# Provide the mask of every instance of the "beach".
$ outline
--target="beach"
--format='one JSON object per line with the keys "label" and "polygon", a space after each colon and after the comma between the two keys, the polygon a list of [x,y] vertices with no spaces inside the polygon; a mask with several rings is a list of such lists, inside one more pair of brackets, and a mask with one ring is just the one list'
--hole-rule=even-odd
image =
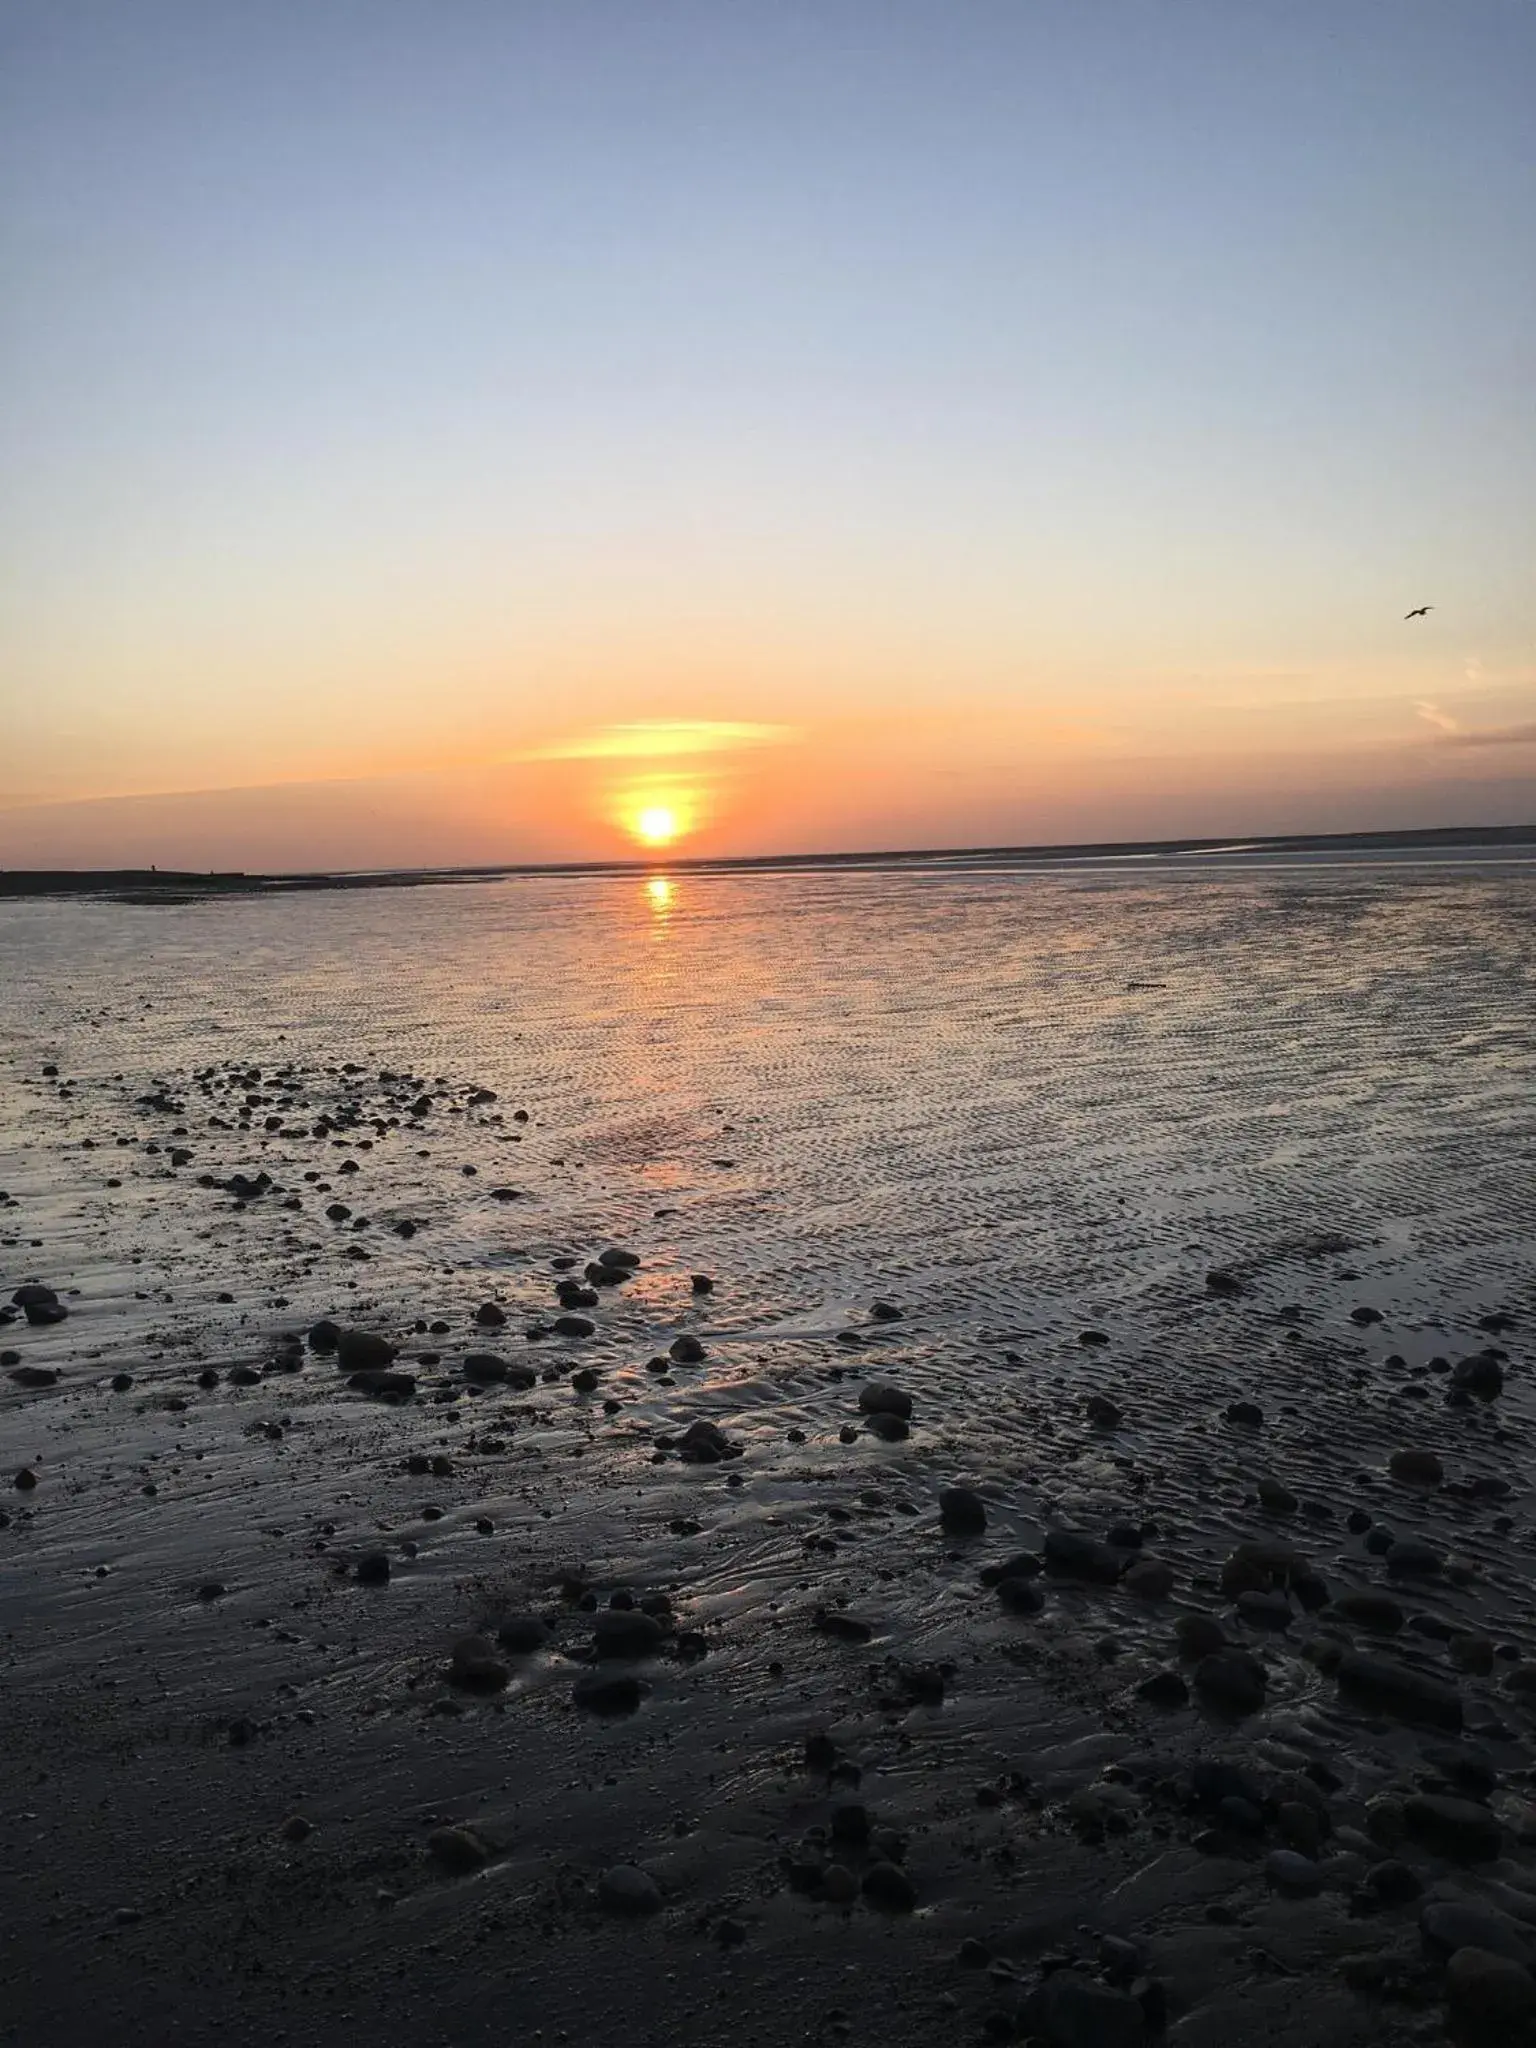
{"label": "beach", "polygon": [[1021,867],[602,874],[165,902],[0,902],[1,1660],[5,1706],[0,2041],[323,2042],[355,2029],[387,2048],[505,2041],[757,2042],[1344,2043],[1517,2038],[1536,2007],[1536,1657],[1530,1336],[1536,1314],[1536,868],[1524,854],[1367,853]]}

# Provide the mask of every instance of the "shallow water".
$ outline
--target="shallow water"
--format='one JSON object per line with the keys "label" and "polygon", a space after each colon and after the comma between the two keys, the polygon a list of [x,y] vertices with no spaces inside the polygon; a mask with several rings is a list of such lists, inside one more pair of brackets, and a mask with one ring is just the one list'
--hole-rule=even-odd
{"label": "shallow water", "polygon": [[[1237,1538],[1266,1530],[1251,1489],[1272,1472],[1323,1510],[1300,1537],[1334,1584],[1375,1584],[1381,1569],[1339,1526],[1347,1505],[1388,1492],[1387,1518],[1454,1551],[1467,1573],[1424,1594],[1432,1618],[1484,1625],[1531,1653],[1528,1342],[1536,1261],[1536,868],[1355,858],[1347,863],[561,879],[150,907],[30,901],[0,905],[0,1298],[33,1277],[65,1293],[67,1322],[0,1334],[61,1384],[0,1392],[0,1461],[41,1475],[0,1534],[0,1601],[15,1726],[133,1755],[210,1851],[228,1852],[227,1800],[258,1833],[302,1800],[336,1849],[331,1884],[374,1884],[406,1809],[489,1814],[524,1845],[493,1871],[546,1912],[551,1858],[641,1852],[692,1900],[725,1871],[740,1898],[768,1900],[759,1865],[806,1799],[777,1789],[778,1758],[812,1722],[862,1730],[871,1799],[931,1839],[920,1891],[951,1934],[978,1904],[972,1853],[943,1832],[944,1801],[969,1780],[1140,1726],[1125,1694],[1167,1632],[1133,1602],[1065,1589],[1027,1630],[976,1593],[976,1565],[1063,1520],[1153,1516],[1187,1599]],[[576,1726],[563,1655],[534,1660],[499,1703],[540,1768],[510,1807],[473,1728],[425,1713],[452,1635],[507,1605],[540,1605],[576,1562],[599,1585],[663,1585],[710,1654],[658,1669],[642,1712],[620,1728]],[[440,1355],[408,1409],[362,1401],[326,1363],[201,1390],[199,1369],[271,1365],[279,1336],[334,1313]],[[1356,1745],[1362,1791],[1402,1759],[1395,1733],[1367,1740],[1308,1661],[1271,1644],[1272,1706],[1296,1741]],[[550,1260],[617,1243],[642,1255],[638,1278],[604,1294],[591,1341],[523,1336],[553,1311]],[[1430,1363],[1480,1348],[1479,1317],[1514,1311],[1509,1388],[1497,1407],[1450,1414]],[[1381,1469],[1393,1445],[1435,1443],[1458,1478],[1510,1477],[1512,1530],[1460,1493],[1392,1495]],[[229,1715],[254,1715],[283,1771],[212,1758],[208,1791],[189,1786],[180,1752]],[[956,1665],[945,1707],[895,1714],[864,1670],[887,1656]],[[452,1398],[461,1354],[489,1344],[548,1373],[531,1395]],[[845,1439],[864,1376],[897,1378],[918,1402],[909,1440]],[[937,1488],[959,1476],[982,1488],[992,1525],[982,1546],[946,1542],[932,1518]],[[653,1440],[705,1414],[745,1451],[724,1467],[654,1461]],[[333,1566],[376,1540],[396,1547],[397,1580],[373,1603]],[[873,1627],[867,1649],[830,1644],[807,1617],[842,1601]],[[263,1171],[278,1188],[244,1206],[196,1178]],[[709,1355],[662,1376],[647,1365],[686,1329]],[[1080,1414],[1095,1389],[1127,1410],[1107,1437]],[[1264,1403],[1261,1439],[1223,1425],[1235,1397]],[[451,1477],[406,1475],[408,1452],[452,1453]],[[722,1777],[699,1819],[698,1757],[713,1749]],[[363,1120],[314,1137],[313,1118],[351,1102]],[[626,1788],[622,1829],[600,1794],[603,1769]],[[490,1298],[511,1318],[488,1336],[470,1318]],[[1425,1635],[1402,1654],[1441,1669],[1440,1641]],[[1209,1269],[1236,1273],[1242,1297],[1210,1296]],[[1091,1647],[1108,1621],[1122,1649],[1108,1664]],[[429,1915],[420,1874],[391,1880]]]}

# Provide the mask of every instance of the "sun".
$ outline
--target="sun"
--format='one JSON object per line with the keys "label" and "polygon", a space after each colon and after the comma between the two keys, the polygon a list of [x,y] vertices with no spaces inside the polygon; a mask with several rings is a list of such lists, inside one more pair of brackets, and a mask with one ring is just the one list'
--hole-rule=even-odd
{"label": "sun", "polygon": [[673,808],[663,805],[651,805],[639,810],[634,821],[634,829],[637,837],[647,846],[664,846],[676,839],[681,828],[678,814]]}

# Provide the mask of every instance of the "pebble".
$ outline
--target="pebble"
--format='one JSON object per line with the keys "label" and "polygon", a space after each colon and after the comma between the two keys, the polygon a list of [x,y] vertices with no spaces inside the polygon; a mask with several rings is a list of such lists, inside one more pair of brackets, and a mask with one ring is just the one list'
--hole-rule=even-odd
{"label": "pebble", "polygon": [[448,1675],[451,1683],[468,1690],[489,1692],[503,1689],[509,1681],[510,1672],[506,1664],[497,1657],[494,1644],[485,1635],[474,1634],[459,1639],[452,1647]]}
{"label": "pebble", "polygon": [[704,1345],[698,1338],[688,1333],[684,1333],[673,1340],[669,1348],[669,1355],[674,1362],[687,1364],[700,1363],[706,1359],[707,1355]]}
{"label": "pebble", "polygon": [[1345,1653],[1335,1673],[1341,1694],[1351,1695],[1363,1703],[1406,1720],[1422,1722],[1459,1733],[1463,1722],[1463,1705],[1458,1689],[1429,1675],[1387,1659],[1361,1652]]}
{"label": "pebble", "polygon": [[1332,1603],[1332,1612],[1346,1622],[1384,1634],[1396,1634],[1403,1628],[1405,1618],[1403,1608],[1388,1595],[1369,1591],[1341,1593]]}
{"label": "pebble", "polygon": [[974,1535],[982,1533],[987,1525],[987,1513],[984,1501],[973,1489],[957,1485],[944,1488],[939,1495],[939,1509],[942,1526],[951,1534]]}
{"label": "pebble", "polygon": [[598,1900],[604,1909],[618,1915],[634,1917],[652,1916],[660,1910],[663,1902],[659,1886],[651,1875],[636,1865],[615,1865],[602,1872],[598,1882]]}
{"label": "pebble", "polygon": [[1254,1657],[1240,1650],[1230,1649],[1204,1656],[1196,1667],[1193,1680],[1202,1696],[1229,1712],[1241,1715],[1258,1711],[1265,1702],[1266,1680],[1263,1666]]}
{"label": "pebble", "polygon": [[1292,1896],[1303,1897],[1315,1896],[1322,1888],[1323,1876],[1317,1864],[1309,1857],[1290,1849],[1278,1849],[1270,1852],[1265,1861],[1265,1877],[1272,1887]]}
{"label": "pebble", "polygon": [[1428,1543],[1417,1539],[1403,1539],[1392,1543],[1385,1556],[1389,1573],[1398,1576],[1437,1576],[1441,1573],[1444,1561],[1441,1553]]}
{"label": "pebble", "polygon": [[1469,1946],[1454,1952],[1447,1967],[1447,1994],[1450,2007],[1455,2014],[1495,2037],[1511,2038],[1504,2029],[1525,2027],[1536,2012],[1536,1981],[1528,1970],[1502,1956]]}
{"label": "pebble", "polygon": [[378,1585],[388,1583],[391,1572],[390,1558],[384,1551],[372,1551],[361,1555],[356,1564],[356,1577],[359,1584]]}
{"label": "pebble", "polygon": [[1153,1601],[1164,1599],[1172,1590],[1176,1578],[1172,1567],[1162,1558],[1144,1556],[1137,1559],[1126,1571],[1122,1582],[1126,1589],[1142,1599]]}
{"label": "pebble", "polygon": [[1409,1903],[1421,1896],[1423,1884],[1416,1872],[1407,1864],[1397,1859],[1385,1859],[1375,1864],[1365,1873],[1364,1884],[1383,1904],[1400,1905]]}
{"label": "pebble", "polygon": [[1298,1496],[1280,1481],[1266,1475],[1257,1482],[1257,1492],[1261,1505],[1269,1512],[1286,1515],[1293,1514],[1299,1505]]}
{"label": "pebble", "polygon": [[858,1401],[860,1411],[867,1416],[887,1415],[909,1422],[913,1414],[913,1400],[910,1394],[888,1382],[867,1382],[860,1390]]}
{"label": "pebble", "polygon": [[1219,1623],[1210,1615],[1198,1612],[1180,1615],[1173,1626],[1180,1654],[1187,1659],[1197,1659],[1217,1652],[1227,1647],[1227,1639]]}
{"label": "pebble", "polygon": [[997,1581],[996,1590],[999,1602],[1008,1612],[1023,1615],[1033,1615],[1043,1610],[1045,1604],[1044,1597],[1032,1579],[1009,1577]]}
{"label": "pebble", "polygon": [[1504,1384],[1503,1367],[1497,1359],[1485,1353],[1475,1355],[1459,1361],[1452,1373],[1452,1384],[1485,1399],[1491,1399],[1502,1393]]}
{"label": "pebble", "polygon": [[594,1648],[600,1657],[641,1658],[654,1655],[665,1639],[663,1628],[653,1616],[638,1610],[627,1611],[610,1609],[595,1616],[593,1631]]}
{"label": "pebble", "polygon": [[[337,1332],[333,1347],[341,1370],[350,1373],[387,1369],[395,1360],[396,1348],[384,1338],[374,1333],[348,1327]],[[311,1345],[316,1349],[323,1348],[314,1344],[315,1333],[313,1329],[310,1334]]]}
{"label": "pebble", "polygon": [[644,1697],[641,1681],[633,1675],[600,1670],[584,1674],[576,1680],[572,1697],[578,1708],[597,1714],[621,1714],[636,1711]]}
{"label": "pebble", "polygon": [[1442,1461],[1434,1451],[1423,1449],[1407,1448],[1393,1451],[1388,1462],[1388,1469],[1393,1478],[1409,1484],[1424,1486],[1439,1486],[1444,1476]]}
{"label": "pebble", "polygon": [[24,1466],[15,1475],[14,1484],[17,1490],[24,1491],[30,1491],[35,1489],[39,1483],[37,1472]]}
{"label": "pebble", "polygon": [[563,1313],[555,1318],[551,1327],[556,1334],[573,1338],[588,1338],[595,1334],[596,1325],[591,1318],[583,1314],[571,1313]]}
{"label": "pebble", "polygon": [[1125,1553],[1081,1531],[1069,1529],[1052,1529],[1046,1533],[1043,1550],[1046,1567],[1061,1574],[1108,1585],[1118,1584],[1126,1560]]}
{"label": "pebble", "polygon": [[1474,1801],[1442,1794],[1418,1794],[1405,1801],[1405,1817],[1409,1833],[1436,1852],[1467,1861],[1488,1861],[1498,1858],[1502,1847],[1502,1831],[1498,1821],[1489,1808]]}
{"label": "pebble", "polygon": [[1041,2039],[1052,2048],[1140,2048],[1147,2037],[1146,2019],[1140,2004],[1130,1991],[1106,1985],[1078,1970],[1064,1967],[1051,1972],[1023,2004],[1021,2031]]}
{"label": "pebble", "polygon": [[1445,1956],[1469,1946],[1528,1966],[1536,1957],[1536,1931],[1490,1905],[1469,1899],[1445,1898],[1427,1902],[1419,1915],[1420,1932],[1427,1947]]}
{"label": "pebble", "polygon": [[1189,1698],[1189,1688],[1184,1678],[1174,1670],[1162,1670],[1154,1673],[1137,1686],[1138,1697],[1159,1708],[1174,1709],[1187,1705]]}
{"label": "pebble", "polygon": [[823,1898],[834,1904],[849,1904],[858,1896],[858,1881],[854,1874],[847,1866],[834,1862],[827,1865],[821,1875],[821,1891]]}

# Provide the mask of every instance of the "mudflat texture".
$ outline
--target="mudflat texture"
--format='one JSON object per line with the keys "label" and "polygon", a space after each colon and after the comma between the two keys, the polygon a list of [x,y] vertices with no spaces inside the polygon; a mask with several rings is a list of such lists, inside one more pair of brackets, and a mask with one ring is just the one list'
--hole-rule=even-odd
{"label": "mudflat texture", "polygon": [[1524,2037],[1536,1933],[1531,1331],[1536,1325],[1536,870],[1518,864],[1363,861],[1077,871],[558,879],[165,905],[13,901],[0,907],[0,1749],[0,2039],[17,2042],[743,2042],[1354,2043]]}

